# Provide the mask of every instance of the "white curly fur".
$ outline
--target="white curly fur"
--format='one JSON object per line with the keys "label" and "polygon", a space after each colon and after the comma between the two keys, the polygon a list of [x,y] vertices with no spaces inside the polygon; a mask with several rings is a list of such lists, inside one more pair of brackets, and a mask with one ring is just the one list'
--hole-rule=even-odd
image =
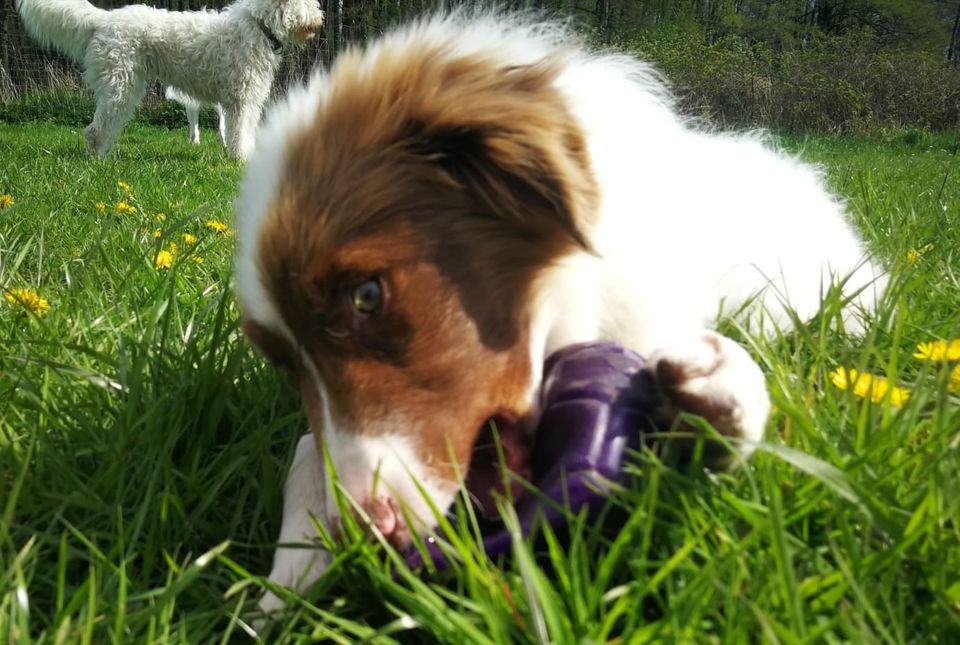
{"label": "white curly fur", "polygon": [[107,154],[144,95],[148,81],[161,81],[204,103],[219,103],[224,111],[227,147],[234,156],[246,158],[252,147],[255,130],[281,57],[263,30],[267,30],[279,43],[310,38],[324,21],[317,0],[239,0],[221,11],[172,12],[137,4],[110,11],[98,9],[85,0],[20,0],[17,8],[29,32],[44,45],[56,47],[84,66],[84,78],[96,97],[96,114],[85,132],[89,152],[100,157]]}

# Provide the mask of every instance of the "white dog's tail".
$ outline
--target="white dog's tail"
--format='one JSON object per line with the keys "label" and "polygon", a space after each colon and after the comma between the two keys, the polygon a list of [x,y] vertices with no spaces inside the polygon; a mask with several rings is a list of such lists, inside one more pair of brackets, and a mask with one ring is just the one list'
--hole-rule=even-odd
{"label": "white dog's tail", "polygon": [[85,0],[19,0],[17,4],[18,11],[29,33],[45,46],[53,46],[79,62],[83,61],[87,47],[97,26],[102,22],[109,12],[94,6]]}

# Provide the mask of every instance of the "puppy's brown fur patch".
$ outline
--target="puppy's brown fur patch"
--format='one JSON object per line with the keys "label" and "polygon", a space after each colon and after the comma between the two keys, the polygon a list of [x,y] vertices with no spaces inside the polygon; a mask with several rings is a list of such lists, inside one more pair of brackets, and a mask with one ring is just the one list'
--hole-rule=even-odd
{"label": "puppy's brown fur patch", "polygon": [[[530,296],[539,272],[567,253],[585,248],[598,197],[581,132],[554,83],[562,61],[550,58],[529,66],[502,67],[495,59],[460,57],[440,47],[427,47],[413,54],[384,49],[372,60],[350,52],[337,59],[315,120],[288,149],[275,199],[259,236],[259,269],[267,290],[289,329],[320,372],[334,417],[349,420],[348,432],[381,433],[385,419],[399,423],[389,431],[410,432],[437,475],[453,478],[447,442],[463,469],[483,421],[500,409],[521,416],[526,412],[532,369],[529,353]],[[380,279],[386,299],[381,312],[359,317],[344,294],[365,279]],[[302,384],[315,430],[323,431],[313,383]]]}

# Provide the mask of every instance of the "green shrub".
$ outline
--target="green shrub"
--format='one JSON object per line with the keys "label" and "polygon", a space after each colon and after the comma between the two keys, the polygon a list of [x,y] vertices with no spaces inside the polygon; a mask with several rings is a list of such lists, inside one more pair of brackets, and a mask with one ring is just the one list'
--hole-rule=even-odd
{"label": "green shrub", "polygon": [[[805,45],[782,51],[763,43],[747,44],[745,40],[733,36],[711,40],[701,31],[661,30],[623,38],[613,44],[655,62],[676,89],[684,110],[719,124],[740,127],[764,127],[782,131],[803,132],[859,133],[904,128],[945,130],[960,127],[960,68],[939,59],[935,54],[878,47],[872,35],[856,31],[840,37],[820,36]],[[93,97],[86,91],[64,87],[26,93],[11,101],[0,103],[0,120],[14,123],[39,121],[83,127],[93,115]],[[164,100],[155,86],[138,110],[136,119],[144,123],[175,128],[186,127],[186,118],[182,106]],[[207,108],[201,114],[201,127],[216,127],[216,114]]]}
{"label": "green shrub", "polygon": [[71,126],[84,126],[91,120],[94,110],[94,102],[92,96],[88,93],[62,88],[28,92],[14,100],[0,103],[0,122],[16,123],[35,122],[45,122]]}
{"label": "green shrub", "polygon": [[960,126],[960,69],[931,54],[878,48],[868,34],[851,33],[841,37],[821,36],[804,47],[781,52],[763,43],[748,45],[741,39],[730,37],[709,41],[702,33],[668,32],[642,33],[617,44],[655,62],[675,88],[685,109],[715,122],[743,127],[760,126],[786,131],[863,132],[906,127],[948,129]]}
{"label": "green shrub", "polygon": [[[0,122],[13,123],[44,122],[75,127],[84,127],[90,122],[94,114],[95,104],[92,94],[83,90],[63,88],[30,91],[13,100],[0,103]],[[161,98],[158,92],[151,92],[138,108],[134,120],[146,124],[172,128],[186,128],[187,121],[184,109],[180,104]],[[217,128],[217,116],[213,108],[203,108],[200,114],[200,126],[206,128]]]}

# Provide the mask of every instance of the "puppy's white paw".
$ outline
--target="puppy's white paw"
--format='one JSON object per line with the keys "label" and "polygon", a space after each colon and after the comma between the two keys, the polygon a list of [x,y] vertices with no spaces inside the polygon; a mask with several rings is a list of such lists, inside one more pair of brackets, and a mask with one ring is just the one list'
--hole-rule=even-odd
{"label": "puppy's white paw", "polygon": [[[315,522],[322,520],[325,508],[326,488],[326,478],[325,467],[318,453],[312,433],[307,433],[299,440],[285,486],[283,520],[279,539],[279,543],[292,545],[277,547],[269,580],[277,584],[298,591],[304,591],[325,572],[332,560],[332,555],[317,545],[317,531]],[[272,592],[266,591],[259,601],[259,607],[266,613],[283,607],[284,602]]]}
{"label": "puppy's white paw", "polygon": [[[332,560],[332,555],[327,551],[316,548],[310,548],[306,545],[302,548],[294,548],[282,547],[278,549],[275,555],[273,567],[269,576],[269,580],[279,585],[299,591],[305,590],[326,571]],[[286,604],[283,600],[270,591],[265,591],[258,604],[260,609],[266,614],[281,608]]]}
{"label": "puppy's white paw", "polygon": [[[741,440],[737,444],[741,455],[748,456],[762,437],[770,409],[770,403],[763,373],[744,348],[733,341],[714,332],[705,331],[700,339],[691,343],[663,348],[654,352],[650,358],[650,365],[663,398],[660,414],[671,423],[681,412],[702,416],[723,436]],[[707,444],[706,457],[708,465],[721,468],[730,465],[731,456],[720,448]]]}

